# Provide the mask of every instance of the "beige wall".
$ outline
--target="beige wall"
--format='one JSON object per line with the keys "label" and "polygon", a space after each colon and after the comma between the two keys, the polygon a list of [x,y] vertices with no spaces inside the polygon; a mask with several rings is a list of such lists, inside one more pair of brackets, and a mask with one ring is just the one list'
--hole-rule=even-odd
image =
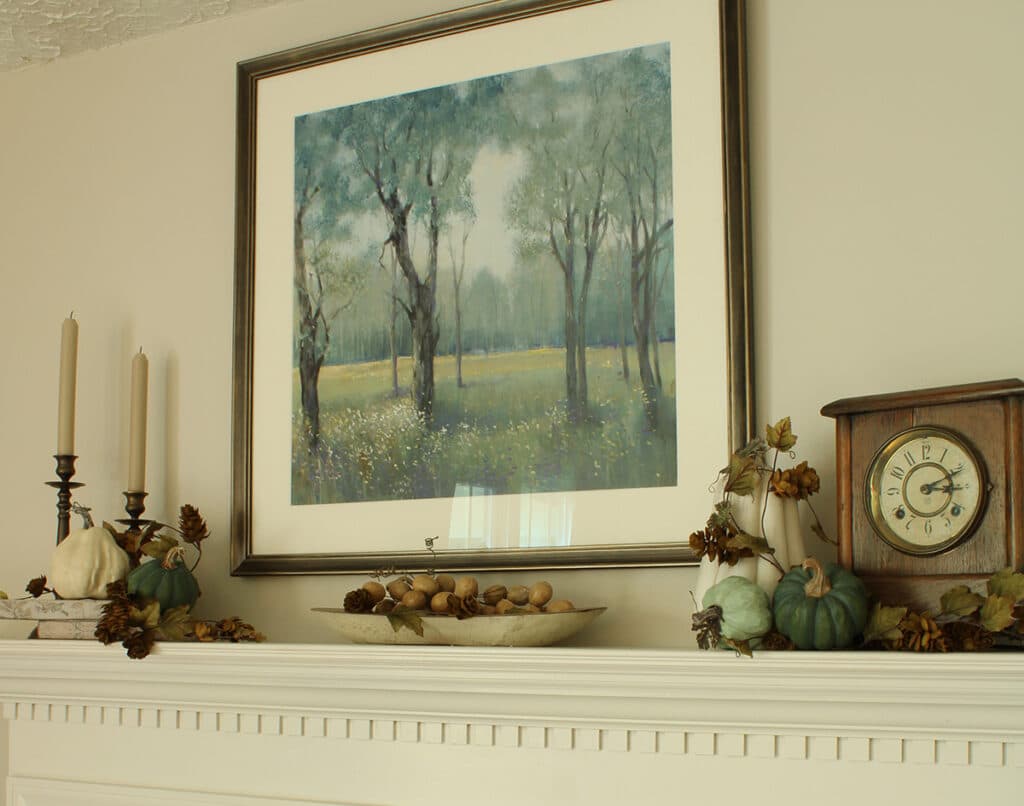
{"label": "beige wall", "polygon": [[[12,593],[47,567],[53,536],[52,458],[59,322],[73,307],[81,323],[78,428],[79,477],[89,483],[80,496],[105,517],[115,516],[125,478],[128,356],[143,343],[151,359],[149,487],[154,518],[171,519],[179,502],[199,505],[214,532],[200,570],[205,615],[245,615],[277,641],[329,641],[307,609],[338,602],[351,581],[339,578],[232,579],[227,572],[230,453],[235,62],[277,50],[442,9],[452,0],[406,0],[385,4],[310,0],[205,24],[0,78],[0,284],[5,314],[0,323],[0,390],[4,459],[0,466],[0,502],[6,515],[0,586]],[[834,520],[832,423],[817,414],[821,405],[840,396],[1024,375],[1024,341],[1017,315],[1024,286],[1020,188],[1024,187],[1019,77],[1024,73],[1024,5],[1018,2],[751,0],[749,31],[758,417],[763,421],[790,413],[801,438],[800,452],[822,471],[825,489],[817,508],[830,525]],[[619,646],[680,646],[689,641],[686,615],[693,570],[554,572],[549,578],[568,596],[612,605],[586,641]]]}

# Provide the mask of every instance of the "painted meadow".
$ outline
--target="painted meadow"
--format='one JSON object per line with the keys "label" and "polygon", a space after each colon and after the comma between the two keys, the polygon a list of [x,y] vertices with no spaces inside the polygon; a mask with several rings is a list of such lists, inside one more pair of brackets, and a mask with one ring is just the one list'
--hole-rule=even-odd
{"label": "painted meadow", "polygon": [[467,487],[497,494],[666,486],[676,484],[676,385],[669,48],[667,43],[538,67],[307,114],[295,119],[292,504],[308,504],[448,497]]}

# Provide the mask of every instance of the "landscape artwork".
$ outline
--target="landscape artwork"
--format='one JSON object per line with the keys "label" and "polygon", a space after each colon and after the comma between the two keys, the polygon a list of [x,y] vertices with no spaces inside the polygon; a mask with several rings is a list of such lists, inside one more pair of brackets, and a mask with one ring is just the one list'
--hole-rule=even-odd
{"label": "landscape artwork", "polygon": [[468,494],[523,494],[674,486],[677,482],[675,299],[669,49],[664,43],[587,57],[300,115],[294,125],[294,302],[292,360],[291,503],[301,505],[441,498]]}

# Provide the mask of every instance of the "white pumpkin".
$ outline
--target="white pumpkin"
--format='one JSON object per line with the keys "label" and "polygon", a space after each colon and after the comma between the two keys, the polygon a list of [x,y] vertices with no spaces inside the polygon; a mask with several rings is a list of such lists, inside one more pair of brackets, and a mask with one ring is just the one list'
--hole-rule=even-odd
{"label": "white pumpkin", "polygon": [[49,584],[60,597],[67,599],[79,599],[86,598],[101,599],[106,598],[106,587],[110,583],[125,579],[130,567],[129,556],[118,544],[105,527],[93,525],[87,514],[85,527],[72,532],[56,546],[51,558]]}
{"label": "white pumpkin", "polygon": [[[769,492],[770,473],[761,470],[758,483],[752,496],[731,496],[732,512],[737,524],[742,531],[753,536],[766,538],[770,546],[775,550],[774,557],[786,571],[794,565],[799,565],[806,556],[803,533],[796,500],[791,498],[781,498]],[[781,578],[778,569],[766,560],[758,557],[742,558],[733,566],[710,560],[705,556],[701,559],[695,594],[696,601],[701,603],[704,594],[711,586],[731,576],[742,576],[755,583],[771,597]]]}

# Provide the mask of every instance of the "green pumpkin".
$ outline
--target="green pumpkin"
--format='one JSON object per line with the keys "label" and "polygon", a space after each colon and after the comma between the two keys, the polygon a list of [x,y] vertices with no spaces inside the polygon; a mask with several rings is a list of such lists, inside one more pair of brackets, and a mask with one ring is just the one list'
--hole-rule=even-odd
{"label": "green pumpkin", "polygon": [[815,649],[819,650],[840,649],[852,646],[865,628],[868,618],[868,594],[861,580],[849,571],[835,564],[829,564],[824,570],[815,558],[808,558],[803,565],[788,572],[779,583],[774,595],[773,611],[777,630],[792,641],[800,649]]}
{"label": "green pumpkin", "polygon": [[162,561],[154,560],[141,564],[127,575],[127,592],[131,595],[137,595],[158,601],[162,612],[182,605],[193,606],[201,593],[197,581],[183,561],[180,548],[175,548],[170,551]]}
{"label": "green pumpkin", "polygon": [[745,641],[762,636],[770,630],[772,625],[772,614],[767,593],[752,581],[740,576],[731,576],[713,585],[705,594],[702,600],[704,610],[716,605],[721,608],[720,632],[722,637],[736,641]]}

